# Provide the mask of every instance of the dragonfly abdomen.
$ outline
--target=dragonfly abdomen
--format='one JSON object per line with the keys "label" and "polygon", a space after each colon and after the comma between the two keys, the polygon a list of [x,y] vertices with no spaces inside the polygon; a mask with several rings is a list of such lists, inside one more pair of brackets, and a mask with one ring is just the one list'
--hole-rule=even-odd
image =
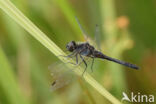
{"label": "dragonfly abdomen", "polygon": [[127,62],[126,62],[113,58],[110,57],[105,55],[102,53],[98,51],[94,51],[94,57],[96,58],[100,58],[104,59],[115,62],[122,65],[135,69],[139,69],[140,68],[135,65]]}

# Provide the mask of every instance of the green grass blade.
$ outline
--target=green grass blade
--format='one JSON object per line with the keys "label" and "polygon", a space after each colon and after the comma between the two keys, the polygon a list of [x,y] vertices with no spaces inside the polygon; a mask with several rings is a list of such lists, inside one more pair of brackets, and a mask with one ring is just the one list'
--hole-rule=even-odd
{"label": "green grass blade", "polygon": [[[65,55],[65,53],[56,45],[38,28],[25,16],[8,0],[0,0],[0,9],[1,7],[4,11],[6,13],[11,17],[20,25],[26,30],[36,39],[46,47],[54,54],[57,56],[60,55]],[[92,86],[101,94],[105,97],[111,102],[114,104],[122,104],[113,96],[104,88],[95,80],[86,72],[84,76],[84,79]],[[81,67],[77,67],[79,68],[76,68],[76,70],[74,70],[78,75],[82,75],[83,69]],[[61,61],[66,62],[67,62],[67,60],[61,57],[58,57]],[[74,67],[75,69],[75,67],[69,64],[67,64],[67,66],[73,69]]]}
{"label": "green grass blade", "polygon": [[14,74],[12,69],[11,68],[5,55],[1,48],[0,46],[0,85],[1,85],[8,100],[11,104],[31,104],[27,102],[24,98],[16,81],[16,78]]}

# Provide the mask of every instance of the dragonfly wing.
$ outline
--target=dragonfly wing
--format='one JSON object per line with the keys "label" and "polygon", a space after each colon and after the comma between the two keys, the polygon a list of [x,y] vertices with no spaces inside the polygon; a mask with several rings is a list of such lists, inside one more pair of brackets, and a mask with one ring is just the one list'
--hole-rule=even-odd
{"label": "dragonfly wing", "polygon": [[52,77],[53,77],[53,81],[51,85],[51,91],[54,91],[58,89],[63,87],[71,82],[74,76],[73,75],[72,71],[68,69],[68,71],[66,65],[65,64],[55,63],[51,65],[48,67],[50,69]]}
{"label": "dragonfly wing", "polygon": [[[96,25],[95,32],[95,40],[92,40],[83,28],[79,21],[77,17],[75,17],[76,20],[80,28],[80,30],[81,30],[85,40],[86,41],[90,43],[91,43],[98,47],[99,50],[100,48],[100,42],[99,39],[100,41],[99,27],[100,26]],[[96,44],[97,45],[95,45],[95,44]]]}
{"label": "dragonfly wing", "polygon": [[82,33],[84,37],[85,41],[88,41],[89,36],[88,35],[85,30],[84,30],[77,17],[75,17],[76,21],[77,22]]}
{"label": "dragonfly wing", "polygon": [[100,46],[101,47],[100,45],[101,43],[100,36],[100,32],[99,25],[96,24],[94,37],[95,39],[94,40],[96,44],[98,49],[101,50]]}
{"label": "dragonfly wing", "polygon": [[51,65],[50,64],[49,68],[51,72],[52,78],[53,76],[53,81],[51,85],[51,91],[54,91],[58,89],[63,87],[71,82],[73,78],[71,77],[73,77],[72,74],[71,70],[67,70],[64,64],[61,64],[55,63]]}
{"label": "dragonfly wing", "polygon": [[70,77],[66,77],[69,75],[62,73],[64,74],[56,77],[55,75],[55,78],[51,85],[51,91],[54,91],[65,86],[66,85],[67,85],[71,82],[71,78]]}

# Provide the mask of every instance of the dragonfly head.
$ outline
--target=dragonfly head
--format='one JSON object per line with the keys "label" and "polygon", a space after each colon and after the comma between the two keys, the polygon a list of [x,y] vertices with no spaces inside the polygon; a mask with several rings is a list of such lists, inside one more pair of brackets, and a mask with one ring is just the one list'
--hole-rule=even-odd
{"label": "dragonfly head", "polygon": [[71,52],[72,52],[76,49],[76,45],[75,41],[73,41],[69,42],[66,46],[67,50]]}

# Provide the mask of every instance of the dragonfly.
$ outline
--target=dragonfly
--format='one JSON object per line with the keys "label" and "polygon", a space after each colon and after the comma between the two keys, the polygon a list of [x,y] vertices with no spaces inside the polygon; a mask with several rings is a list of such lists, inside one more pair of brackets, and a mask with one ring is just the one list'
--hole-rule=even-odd
{"label": "dragonfly", "polygon": [[[108,56],[99,51],[93,46],[88,42],[84,42],[80,43],[74,41],[70,41],[68,44],[67,42],[66,49],[70,52],[72,53],[65,57],[71,58],[74,57],[76,58],[76,65],[78,65],[79,64],[78,57],[80,57],[82,63],[83,62],[85,66],[85,68],[82,75],[83,75],[86,70],[88,66],[86,61],[85,61],[84,57],[88,57],[92,59],[91,69],[93,68],[94,60],[95,58],[99,58],[105,60],[111,61],[125,66],[133,69],[139,69],[139,67],[135,65],[128,62],[122,61]],[[78,23],[81,30],[82,30],[83,34],[86,34],[77,18],[76,17],[77,23]],[[87,37],[86,35],[85,37]]]}
{"label": "dragonfly", "polygon": [[[76,63],[70,63],[76,65],[81,65],[79,64],[84,63],[85,67],[84,72],[83,70],[82,76],[83,76],[88,66],[88,65],[85,59],[87,56],[87,58],[91,58],[92,60],[91,65],[91,69],[93,72],[93,67],[94,61],[97,57],[98,58],[105,60],[111,61],[122,65],[133,69],[139,69],[139,67],[135,65],[128,62],[122,61],[108,56],[103,53],[95,48],[94,46],[89,43],[88,38],[89,38],[87,33],[84,30],[77,17],[75,17],[78,24],[82,33],[83,34],[86,41],[87,42],[77,42],[73,41],[73,40],[67,43],[66,48],[69,53],[70,51],[70,54],[66,56],[62,56],[68,58],[73,58],[73,56],[76,60]],[[68,76],[64,74],[62,76],[58,75],[56,76],[59,78],[55,78],[55,80],[52,84],[53,89],[55,89],[60,88],[60,87],[69,83],[69,81],[66,82],[65,79],[68,79],[64,76]],[[97,34],[99,31],[98,25],[96,25],[95,34],[95,36],[98,36],[98,34]],[[55,73],[54,70],[53,73]],[[100,47],[99,44],[98,46]],[[78,60],[80,59],[81,61]],[[61,84],[60,86],[58,85]],[[63,79],[60,79],[61,78]]]}

